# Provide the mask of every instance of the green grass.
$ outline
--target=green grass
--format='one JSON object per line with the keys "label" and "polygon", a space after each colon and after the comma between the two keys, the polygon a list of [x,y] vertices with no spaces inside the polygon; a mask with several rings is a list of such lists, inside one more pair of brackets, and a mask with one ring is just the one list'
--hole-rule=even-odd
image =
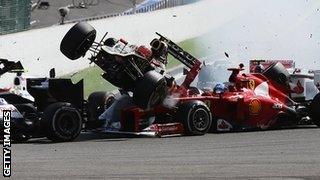
{"label": "green grass", "polygon": [[[195,57],[198,58],[202,57],[207,55],[207,50],[206,52],[201,44],[202,43],[198,41],[198,38],[190,38],[192,39],[188,39],[177,44],[180,46],[186,51]],[[168,63],[167,68],[169,69],[181,64],[181,62],[180,62],[174,58],[170,55],[169,55],[168,59]]]}
{"label": "green grass", "polygon": [[69,74],[62,77],[67,78],[72,78],[70,79],[74,82],[77,82],[81,80],[82,78],[84,81],[84,95],[86,99],[89,95],[91,93],[95,91],[111,91],[116,89],[116,87],[102,78],[101,75],[103,72],[99,67],[95,66],[94,66],[92,67],[91,67],[81,70],[74,74]]}
{"label": "green grass", "polygon": [[[82,79],[84,79],[84,92],[85,98],[87,98],[89,94],[95,91],[111,91],[116,89],[117,88],[102,78],[101,75],[103,72],[99,67],[95,66],[78,71],[77,73],[69,74],[65,75],[64,78],[71,78],[73,82],[77,82],[81,80]],[[204,56],[204,51],[199,48],[200,47],[197,41],[197,38],[193,38],[180,42],[179,44],[182,48],[188,52],[196,57],[199,57]],[[173,58],[173,57],[169,56],[167,68],[169,69],[181,64],[181,63]]]}

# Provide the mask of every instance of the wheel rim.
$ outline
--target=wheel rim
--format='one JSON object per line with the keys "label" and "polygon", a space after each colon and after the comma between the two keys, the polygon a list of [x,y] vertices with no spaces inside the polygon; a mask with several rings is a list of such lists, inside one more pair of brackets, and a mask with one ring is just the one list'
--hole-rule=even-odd
{"label": "wheel rim", "polygon": [[197,129],[195,130],[201,131],[205,131],[208,127],[209,121],[209,117],[208,112],[205,112],[207,111],[201,108],[199,109],[198,109],[194,112],[193,117],[193,122],[192,120],[193,126]]}
{"label": "wheel rim", "polygon": [[107,99],[104,105],[104,110],[108,108],[112,105],[115,100],[115,98],[114,97],[111,97],[107,98]]}
{"label": "wheel rim", "polygon": [[60,115],[56,122],[56,126],[58,130],[59,131],[60,131],[62,135],[66,135],[68,136],[73,134],[77,131],[78,127],[77,128],[76,120],[72,114],[69,114],[68,113]]}

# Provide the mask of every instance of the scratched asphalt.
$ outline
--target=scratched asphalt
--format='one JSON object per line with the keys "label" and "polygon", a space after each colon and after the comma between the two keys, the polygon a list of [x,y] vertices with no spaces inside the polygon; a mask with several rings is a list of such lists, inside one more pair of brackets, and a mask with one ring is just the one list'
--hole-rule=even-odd
{"label": "scratched asphalt", "polygon": [[121,137],[83,133],[75,142],[63,143],[51,143],[45,139],[37,139],[24,144],[12,144],[12,178],[17,179],[115,179],[121,178],[130,179],[175,179],[179,178],[186,179],[210,178],[217,179],[300,179],[315,180],[320,179],[320,129],[313,127],[306,127],[302,128],[266,131],[210,134],[202,136],[177,137],[165,138],[143,138]]}

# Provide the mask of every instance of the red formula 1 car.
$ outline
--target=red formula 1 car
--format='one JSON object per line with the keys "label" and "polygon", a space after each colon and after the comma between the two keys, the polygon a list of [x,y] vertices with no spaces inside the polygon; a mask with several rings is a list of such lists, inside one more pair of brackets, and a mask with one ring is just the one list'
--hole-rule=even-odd
{"label": "red formula 1 car", "polygon": [[[312,76],[300,74],[290,74],[283,64],[279,62],[274,62],[261,72],[257,73],[244,74],[240,74],[241,69],[236,68],[228,70],[234,71],[228,80],[237,86],[242,87],[246,87],[246,89],[253,91],[252,97],[256,96],[263,99],[260,102],[255,100],[249,104],[250,114],[254,115],[257,119],[249,124],[262,128],[279,127],[287,125],[312,124],[320,125],[320,116],[318,111],[320,102],[320,96],[319,91],[313,82],[313,81],[307,79],[313,79]],[[251,112],[256,109],[255,113]]]}
{"label": "red formula 1 car", "polygon": [[[65,36],[61,44],[61,51],[71,59],[76,59],[85,54],[88,49],[94,52],[90,60],[96,64],[105,71],[104,78],[115,85],[133,93],[133,105],[121,109],[120,114],[119,128],[115,130],[105,130],[122,133],[143,134],[155,136],[162,136],[179,134],[196,135],[204,134],[211,130],[221,131],[251,129],[264,129],[302,123],[307,123],[320,125],[320,115],[318,111],[320,107],[320,97],[319,93],[309,100],[291,98],[292,93],[289,84],[290,76],[284,67],[277,62],[261,73],[253,74],[240,74],[243,67],[227,69],[232,72],[228,83],[216,85],[212,90],[202,91],[189,85],[195,79],[201,69],[202,63],[169,39],[159,34],[160,38],[152,41],[151,45],[157,50],[162,43],[168,48],[167,52],[184,64],[189,69],[182,85],[176,85],[173,80],[160,73],[156,72],[152,67],[148,58],[131,50],[125,50],[129,45],[122,42],[121,46],[117,43],[111,46],[103,39],[98,43],[93,43],[95,36],[95,30],[88,24],[81,23],[74,26]],[[75,36],[79,39],[74,40]]]}

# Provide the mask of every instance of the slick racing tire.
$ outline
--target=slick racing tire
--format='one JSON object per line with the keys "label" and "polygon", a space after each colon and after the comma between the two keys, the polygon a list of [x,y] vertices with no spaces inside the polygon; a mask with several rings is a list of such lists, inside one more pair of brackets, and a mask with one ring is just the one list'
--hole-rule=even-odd
{"label": "slick racing tire", "polygon": [[156,71],[152,70],[144,74],[144,76],[137,80],[135,84],[135,87],[133,91],[133,101],[137,106],[141,108],[146,109],[153,107],[161,103],[162,103],[166,96],[166,81],[164,77]]}
{"label": "slick racing tire", "polygon": [[194,101],[188,101],[183,103],[179,105],[178,110],[178,118],[183,124],[187,135],[203,135],[209,131],[211,127],[212,122],[212,118],[211,113],[209,109],[205,103],[201,101],[196,100]]}
{"label": "slick racing tire", "polygon": [[111,93],[109,93],[102,91],[98,91],[100,92],[94,92],[89,95],[88,100],[88,107],[90,115],[92,119],[93,120],[97,120],[100,115],[107,109],[110,107],[115,100],[115,95]]}
{"label": "slick racing tire", "polygon": [[98,91],[100,92],[94,92],[89,95],[88,100],[88,106],[89,120],[86,124],[86,129],[94,129],[102,126],[103,125],[103,121],[99,120],[98,119],[99,116],[107,109],[112,105],[115,100],[115,95],[111,93],[109,93],[102,91]]}
{"label": "slick racing tire", "polygon": [[60,51],[67,57],[72,60],[78,59],[86,53],[92,45],[95,39],[96,35],[96,30],[89,24],[85,22],[80,22],[73,26],[66,34],[62,40],[60,46]]}
{"label": "slick racing tire", "polygon": [[312,120],[314,124],[316,124],[319,128],[320,126],[320,93],[318,93],[314,98],[311,103],[310,111]]}
{"label": "slick racing tire", "polygon": [[55,142],[65,142],[72,141],[76,138],[78,137],[82,128],[82,120],[81,116],[79,112],[76,108],[72,107],[69,103],[58,102],[53,104],[52,104],[47,107],[44,112],[43,123],[44,129],[46,133],[47,138]]}

